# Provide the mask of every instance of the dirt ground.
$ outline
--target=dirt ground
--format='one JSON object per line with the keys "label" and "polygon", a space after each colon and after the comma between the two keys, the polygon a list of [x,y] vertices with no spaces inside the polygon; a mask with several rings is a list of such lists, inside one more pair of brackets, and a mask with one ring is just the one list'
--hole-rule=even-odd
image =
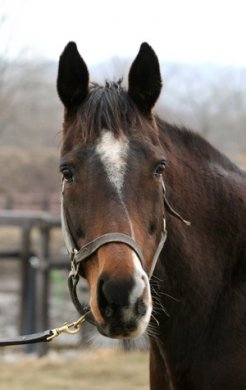
{"label": "dirt ground", "polygon": [[24,356],[12,362],[0,362],[0,386],[1,390],[59,390],[77,389],[90,390],[145,390],[149,389],[148,368],[148,354],[145,352],[122,352],[109,349],[97,350],[83,350],[79,353],[72,355],[56,352],[52,352],[47,356],[39,359],[35,357],[28,357]]}

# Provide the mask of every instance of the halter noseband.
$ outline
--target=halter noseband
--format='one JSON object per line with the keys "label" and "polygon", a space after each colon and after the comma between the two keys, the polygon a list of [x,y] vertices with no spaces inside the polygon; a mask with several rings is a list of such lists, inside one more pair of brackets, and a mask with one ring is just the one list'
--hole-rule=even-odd
{"label": "halter noseband", "polygon": [[[95,323],[90,313],[90,307],[87,305],[82,305],[79,301],[77,294],[77,286],[79,279],[79,265],[103,246],[112,243],[123,243],[132,249],[136,254],[142,265],[144,264],[144,257],[141,250],[133,239],[129,235],[117,232],[108,233],[100,236],[81,247],[79,250],[76,249],[70,230],[65,213],[64,208],[63,194],[64,192],[64,184],[63,182],[61,202],[61,213],[62,229],[66,246],[68,251],[71,263],[71,270],[68,279],[68,286],[73,304],[81,315],[85,315],[88,322]],[[152,260],[151,268],[148,275],[149,279],[151,278],[160,254],[167,237],[166,222],[165,216],[163,213],[163,226],[159,243]],[[190,223],[182,218],[171,206],[167,200],[164,182],[162,181],[164,203],[169,213],[178,218],[186,224],[189,225]]]}

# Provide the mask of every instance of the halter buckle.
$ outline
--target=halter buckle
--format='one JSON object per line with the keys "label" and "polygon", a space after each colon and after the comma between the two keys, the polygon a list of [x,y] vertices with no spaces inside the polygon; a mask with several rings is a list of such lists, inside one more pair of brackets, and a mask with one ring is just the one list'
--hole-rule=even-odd
{"label": "halter buckle", "polygon": [[70,255],[70,259],[71,265],[70,275],[73,275],[71,276],[76,277],[78,275],[79,265],[76,261],[76,254],[78,253],[76,249],[73,249]]}

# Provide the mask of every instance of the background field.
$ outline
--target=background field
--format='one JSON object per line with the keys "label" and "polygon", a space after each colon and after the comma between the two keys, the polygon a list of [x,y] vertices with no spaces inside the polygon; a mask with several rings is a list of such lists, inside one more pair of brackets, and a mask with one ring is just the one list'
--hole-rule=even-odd
{"label": "background field", "polygon": [[149,389],[148,380],[148,357],[147,353],[141,352],[122,352],[111,350],[83,350],[78,355],[72,356],[52,352],[48,357],[39,359],[26,357],[11,363],[4,362],[0,363],[0,386],[1,390],[56,390],[76,389],[95,390],[145,390]]}

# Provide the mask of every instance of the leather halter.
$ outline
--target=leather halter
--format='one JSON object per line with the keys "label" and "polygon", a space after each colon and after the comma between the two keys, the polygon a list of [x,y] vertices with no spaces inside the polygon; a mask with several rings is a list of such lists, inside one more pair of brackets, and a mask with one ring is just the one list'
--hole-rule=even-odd
{"label": "leather halter", "polygon": [[[62,228],[64,239],[69,255],[71,263],[71,270],[68,279],[68,286],[73,304],[81,315],[88,314],[86,318],[88,321],[93,323],[93,319],[89,314],[90,308],[86,305],[82,305],[79,301],[76,290],[79,279],[79,267],[81,263],[93,254],[100,248],[105,245],[112,243],[121,243],[126,245],[132,249],[136,254],[142,266],[144,263],[144,257],[141,250],[133,239],[129,235],[117,232],[108,233],[100,236],[86,244],[78,250],[75,248],[75,244],[73,240],[64,210],[64,203],[63,199],[64,187],[64,181],[63,183],[61,201],[61,214]],[[163,226],[159,243],[158,245],[152,261],[151,268],[148,275],[150,280],[161,252],[167,237],[166,222],[165,216],[163,214]],[[165,187],[163,181],[162,184],[164,201],[165,203]]]}
{"label": "leather halter", "polygon": [[[68,279],[68,285],[72,301],[79,313],[85,317],[87,321],[94,324],[94,320],[88,305],[82,305],[79,300],[77,294],[77,285],[79,281],[79,267],[82,262],[88,258],[103,246],[112,243],[121,243],[126,245],[132,249],[135,252],[143,267],[144,261],[144,257],[141,250],[133,239],[129,235],[117,232],[108,233],[100,236],[81,247],[78,251],[76,248],[70,230],[65,213],[64,208],[63,193],[64,195],[64,183],[63,181],[61,201],[61,216],[62,228],[64,239],[69,255],[71,263],[71,270]],[[152,260],[151,268],[148,275],[149,279],[151,278],[160,254],[162,250],[167,237],[166,221],[164,213],[163,216],[163,226],[159,243]],[[163,197],[165,207],[169,213],[179,219],[187,225],[189,226],[190,222],[185,220],[177,211],[175,211],[166,198],[166,191],[163,179],[162,181]]]}

